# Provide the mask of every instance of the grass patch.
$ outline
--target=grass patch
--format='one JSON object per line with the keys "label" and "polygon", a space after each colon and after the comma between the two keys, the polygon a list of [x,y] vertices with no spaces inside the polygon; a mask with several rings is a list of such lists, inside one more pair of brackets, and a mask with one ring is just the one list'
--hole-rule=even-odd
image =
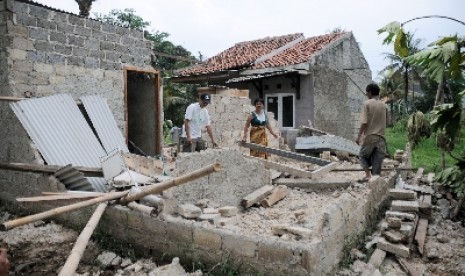
{"label": "grass patch", "polygon": [[[442,160],[441,151],[436,146],[436,137],[433,133],[432,136],[423,141],[412,150],[412,166],[417,168],[421,167],[425,168],[425,172],[437,172],[442,170]],[[405,146],[408,141],[408,137],[405,120],[401,120],[392,127],[386,128],[386,137],[388,148],[388,152],[392,158],[396,150],[399,149],[405,149]],[[455,156],[459,156],[462,154],[465,147],[465,140],[460,139],[452,153]],[[446,154],[446,167],[451,166],[457,162],[448,154]],[[462,128],[461,137],[464,137],[465,133],[465,128]]]}

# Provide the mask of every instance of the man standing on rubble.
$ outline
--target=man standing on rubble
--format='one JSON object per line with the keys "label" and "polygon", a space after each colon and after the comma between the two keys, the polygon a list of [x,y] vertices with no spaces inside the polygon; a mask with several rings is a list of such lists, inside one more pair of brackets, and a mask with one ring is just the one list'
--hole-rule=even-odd
{"label": "man standing on rubble", "polygon": [[361,124],[356,143],[360,145],[363,134],[364,136],[363,142],[361,145],[359,156],[361,165],[365,172],[365,178],[362,180],[369,180],[372,175],[380,175],[382,163],[386,153],[386,145],[385,134],[387,118],[387,113],[385,104],[379,97],[380,88],[377,84],[371,83],[366,88],[368,100],[364,101],[361,118]]}
{"label": "man standing on rubble", "polygon": [[211,96],[208,94],[201,94],[198,99],[198,103],[193,103],[188,106],[186,110],[184,124],[184,130],[182,136],[182,152],[192,152],[196,151],[205,150],[207,147],[206,141],[202,139],[202,128],[206,127],[208,135],[210,136],[213,147],[216,147],[217,145],[214,139],[210,119],[209,113],[206,107],[211,101]]}

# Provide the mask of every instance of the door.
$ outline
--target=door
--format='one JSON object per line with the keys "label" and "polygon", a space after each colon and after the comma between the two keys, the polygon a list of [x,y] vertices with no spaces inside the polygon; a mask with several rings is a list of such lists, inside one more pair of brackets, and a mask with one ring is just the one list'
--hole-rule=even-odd
{"label": "door", "polygon": [[267,112],[274,112],[274,119],[278,121],[279,128],[294,128],[295,122],[295,98],[293,94],[272,94],[266,96],[266,105],[265,107]]}

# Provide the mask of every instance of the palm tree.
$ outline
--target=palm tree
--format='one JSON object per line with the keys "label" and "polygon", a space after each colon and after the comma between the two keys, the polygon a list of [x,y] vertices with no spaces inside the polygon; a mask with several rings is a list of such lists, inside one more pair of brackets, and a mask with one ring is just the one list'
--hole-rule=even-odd
{"label": "palm tree", "polygon": [[75,0],[75,2],[77,2],[79,6],[80,13],[78,14],[81,16],[88,17],[90,13],[91,7],[93,2],[97,0]]}
{"label": "palm tree", "polygon": [[394,71],[390,71],[389,74],[385,75],[380,83],[380,97],[387,97],[390,105],[390,117],[391,125],[394,121],[394,103],[401,97],[402,93],[400,75],[397,70],[397,76],[395,76],[396,72]]}
{"label": "palm tree", "polygon": [[385,59],[387,59],[392,63],[380,71],[383,73],[393,71],[395,72],[390,75],[395,76],[399,73],[401,73],[403,79],[404,85],[404,99],[406,111],[407,111],[408,103],[409,79],[413,79],[412,78],[420,80],[420,73],[417,67],[410,64],[405,58],[406,57],[414,54],[420,51],[421,39],[415,39],[413,34],[409,33],[405,35],[406,41],[407,39],[408,52],[406,56],[402,56],[398,54],[388,53],[382,53],[385,55]]}

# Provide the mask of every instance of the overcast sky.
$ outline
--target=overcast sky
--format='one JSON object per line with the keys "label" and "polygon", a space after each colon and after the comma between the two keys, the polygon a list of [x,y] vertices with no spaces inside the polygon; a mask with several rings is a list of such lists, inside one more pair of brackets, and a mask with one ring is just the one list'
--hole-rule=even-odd
{"label": "overcast sky", "polygon": [[[112,9],[134,8],[135,13],[151,23],[149,30],[170,33],[169,40],[184,47],[196,56],[201,52],[207,59],[239,42],[258,39],[266,37],[297,33],[302,33],[307,37],[325,34],[337,27],[353,32],[369,64],[375,79],[382,68],[390,63],[384,59],[383,52],[392,52],[392,46],[383,46],[382,41],[386,35],[377,35],[378,29],[393,21],[403,22],[416,17],[430,15],[438,15],[447,16],[465,22],[465,0],[316,0],[197,0],[166,0],[162,1],[150,0],[98,0],[92,4],[91,14],[98,13],[108,14]],[[416,37],[425,40],[424,46],[442,36],[458,34],[465,37],[465,25],[449,20],[441,19],[424,19],[405,24],[405,29],[414,32]],[[78,4],[73,0],[34,0],[38,2],[59,9],[78,14]]]}

